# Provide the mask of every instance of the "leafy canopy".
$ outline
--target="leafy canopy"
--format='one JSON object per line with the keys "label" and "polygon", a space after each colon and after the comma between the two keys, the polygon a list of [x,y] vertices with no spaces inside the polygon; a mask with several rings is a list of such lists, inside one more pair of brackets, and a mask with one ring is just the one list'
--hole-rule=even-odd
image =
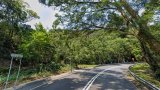
{"label": "leafy canopy", "polygon": [[[49,6],[55,6],[59,7],[61,12],[63,12],[63,15],[57,15],[58,19],[60,23],[61,24],[65,25],[66,28],[73,29],[97,29],[101,28],[106,29],[124,29],[128,27],[129,25],[135,27],[139,27],[139,23],[148,23],[152,21],[159,22],[158,17],[160,14],[160,0],[91,0],[93,1],[89,0],[38,0],[42,3]],[[140,13],[144,10],[144,11],[141,15]],[[155,17],[155,14],[157,18],[153,18]]]}

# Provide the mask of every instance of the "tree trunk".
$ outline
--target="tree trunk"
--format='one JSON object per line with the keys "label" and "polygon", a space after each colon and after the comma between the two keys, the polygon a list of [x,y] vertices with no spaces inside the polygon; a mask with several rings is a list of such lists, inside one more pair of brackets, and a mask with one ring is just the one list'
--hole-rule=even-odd
{"label": "tree trunk", "polygon": [[144,57],[144,58],[149,65],[150,65],[151,69],[156,76],[156,77],[160,78],[159,74],[160,74],[159,72],[158,74],[157,71],[160,70],[160,66],[159,66],[157,61],[159,61],[155,59],[157,58],[154,58],[147,45],[147,43],[142,39],[144,38],[138,37],[138,39],[140,43],[141,47]]}
{"label": "tree trunk", "polygon": [[[153,56],[151,52],[150,53],[150,49],[155,52],[159,55],[160,55],[160,43],[149,31],[149,27],[147,26],[147,22],[141,21],[141,18],[135,10],[130,6],[126,0],[120,0],[120,2],[125,11],[129,12],[127,13],[132,17],[128,20],[130,20],[130,23],[134,25],[134,24],[138,25],[133,28],[135,28],[139,31],[138,36],[139,41],[142,49],[142,51],[147,62],[151,67],[151,68],[153,71],[153,72],[158,74],[159,76],[157,77],[160,77],[160,71],[157,70],[160,70],[160,66],[158,64],[158,60],[154,57]],[[125,19],[127,15],[126,14],[124,15],[126,16],[122,15],[124,18]],[[124,12],[122,10],[118,10],[122,13]],[[119,7],[119,8],[123,9],[120,7]]]}
{"label": "tree trunk", "polygon": [[[149,31],[144,28],[141,28],[139,31],[139,36],[144,39],[144,41],[148,43],[148,44],[151,49],[159,54],[160,54],[160,44],[158,40],[149,32],[147,32]],[[142,29],[143,29],[143,30],[142,31]]]}
{"label": "tree trunk", "polygon": [[[149,31],[149,27],[147,26],[147,22],[141,22],[141,19],[137,12],[125,1],[127,0],[121,0],[119,1],[123,4],[122,5],[125,9],[130,15],[132,18],[130,19],[132,23],[134,22],[135,23],[139,26],[138,27],[134,27],[139,31],[140,37],[142,37],[145,41],[146,42],[147,42],[150,47],[153,51],[156,51],[159,55],[160,53],[160,43]],[[124,13],[122,11],[119,12]]]}

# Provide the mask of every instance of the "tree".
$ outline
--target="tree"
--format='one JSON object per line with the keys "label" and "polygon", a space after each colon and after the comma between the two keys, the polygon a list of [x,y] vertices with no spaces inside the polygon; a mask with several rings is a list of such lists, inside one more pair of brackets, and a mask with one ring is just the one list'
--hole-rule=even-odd
{"label": "tree", "polygon": [[[152,51],[156,53],[160,54],[160,42],[149,32],[150,28],[147,24],[151,21],[155,21],[153,17],[159,15],[160,4],[160,0],[140,0],[142,1],[136,0],[128,0],[130,1],[122,0],[103,0],[99,1],[79,0],[48,0],[46,3],[46,0],[39,0],[40,2],[50,6],[52,5],[57,6],[61,8],[60,10],[65,13],[59,18],[62,24],[63,23],[67,23],[66,27],[68,28],[75,29],[98,29],[100,28],[108,30],[116,30],[125,31],[131,29],[138,32],[136,35],[137,39],[138,39],[142,49],[143,54],[147,62],[151,67],[152,70],[155,74],[160,68],[160,66],[158,60],[152,55]],[[140,16],[139,14],[141,9],[144,9],[144,11]],[[160,77],[160,73],[157,73],[156,77]]]}
{"label": "tree", "polygon": [[[7,55],[8,54],[12,52],[15,52],[18,48],[18,44],[20,44],[22,40],[21,41],[22,33],[24,36],[24,32],[28,31],[26,30],[31,30],[31,29],[26,27],[27,25],[25,23],[30,20],[36,18],[38,18],[37,14],[34,12],[30,10],[26,9],[26,5],[28,5],[21,0],[1,0],[0,3],[0,27],[1,25],[0,31],[3,32],[3,33],[5,37],[1,36],[2,37],[4,38],[2,42],[6,45],[6,47],[7,50],[4,51],[7,51]],[[5,48],[5,46],[1,46],[4,48]]]}
{"label": "tree", "polygon": [[[24,60],[25,58],[27,62],[26,64],[30,65],[37,68],[40,68],[40,72],[41,71],[47,67],[49,67],[46,65],[50,65],[53,62],[55,50],[54,46],[51,45],[49,41],[51,40],[49,40],[49,36],[48,34],[41,24],[37,24],[36,26],[36,30],[31,33],[30,37],[25,39],[23,43],[24,44],[21,44],[19,48],[20,52],[24,54]],[[51,69],[46,68],[49,70]],[[50,68],[52,68],[51,66]]]}

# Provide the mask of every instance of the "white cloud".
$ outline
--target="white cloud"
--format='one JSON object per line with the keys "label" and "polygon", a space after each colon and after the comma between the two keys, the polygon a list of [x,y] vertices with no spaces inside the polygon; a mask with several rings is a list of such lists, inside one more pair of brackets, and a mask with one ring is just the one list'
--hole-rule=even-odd
{"label": "white cloud", "polygon": [[41,19],[36,19],[32,20],[29,22],[26,23],[32,26],[32,28],[35,28],[36,23],[37,23],[41,22],[45,28],[51,28],[52,26],[53,21],[57,18],[53,15],[59,11],[52,9],[54,8],[43,5],[42,4],[37,1],[39,0],[23,0],[29,4],[29,7],[26,7],[36,12],[40,18]]}
{"label": "white cloud", "polygon": [[145,9],[143,8],[139,10],[138,15],[142,16],[143,12],[144,14]]}

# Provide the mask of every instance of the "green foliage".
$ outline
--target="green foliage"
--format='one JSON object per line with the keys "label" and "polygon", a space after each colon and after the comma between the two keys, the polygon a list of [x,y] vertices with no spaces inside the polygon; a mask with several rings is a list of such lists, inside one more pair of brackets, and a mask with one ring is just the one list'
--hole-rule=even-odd
{"label": "green foliage", "polygon": [[[78,65],[81,64],[92,64],[91,66],[96,64],[116,63],[132,61],[137,61],[142,60],[142,53],[139,42],[137,38],[139,31],[142,29],[148,33],[152,33],[158,40],[160,39],[159,30],[160,26],[159,21],[155,22],[152,18],[159,9],[158,2],[160,1],[156,0],[155,2],[151,1],[142,3],[142,1],[136,0],[129,2],[125,2],[131,6],[138,5],[142,8],[146,8],[143,14],[138,17],[134,17],[134,11],[138,12],[140,8],[135,7],[134,10],[129,10],[126,7],[125,3],[120,2],[126,0],[115,0],[115,2],[110,2],[110,0],[104,0],[100,3],[84,2],[77,2],[74,0],[49,0],[47,4],[44,0],[38,0],[47,5],[51,5],[60,6],[60,11],[65,12],[61,15],[56,14],[57,20],[53,24],[53,29],[47,31],[40,22],[38,25],[37,23],[35,31],[29,25],[23,24],[26,22],[35,18],[39,18],[36,13],[30,10],[26,9],[27,4],[20,0],[1,0],[0,5],[0,58],[9,58],[10,53],[22,53],[24,56],[22,63],[23,68],[34,68],[34,70],[22,71],[22,78],[27,78],[30,76],[36,76],[40,75],[44,76],[46,75],[50,75],[50,72],[64,72],[69,70],[71,64],[75,67],[91,67],[87,65]],[[5,69],[0,71],[0,81],[4,81],[6,78],[6,73],[9,72]],[[65,28],[70,30],[61,30],[56,28],[63,23]],[[152,20],[156,23],[150,27],[146,24]],[[157,58],[157,61],[160,60],[160,56],[153,52],[153,56]],[[146,67],[141,66],[134,69],[146,69]],[[160,71],[156,70],[156,75],[159,75]],[[149,28],[152,30],[144,28],[145,25]],[[15,75],[13,75],[12,80],[15,80]],[[97,30],[89,30],[91,29],[99,29]],[[130,33],[133,29],[133,33]],[[133,5],[134,1],[136,3]],[[15,61],[15,66],[17,63]],[[151,30],[148,32],[146,31]]]}
{"label": "green foliage", "polygon": [[32,65],[37,64],[39,68],[40,67],[50,67],[50,64],[53,64],[54,67],[54,63],[61,65],[70,63],[70,61],[74,63],[77,67],[78,64],[101,64],[115,62],[120,62],[131,61],[132,55],[135,55],[136,58],[140,60],[141,56],[139,45],[133,46],[138,42],[132,36],[131,38],[133,39],[127,38],[119,38],[120,34],[115,32],[109,32],[104,30],[94,31],[78,31],[58,30],[50,30],[49,32],[45,32],[44,28],[40,27],[33,31],[33,32],[29,39],[25,40],[25,42],[20,46],[20,50],[24,53],[25,57],[25,59],[29,61],[27,62],[32,62]]}
{"label": "green foliage", "polygon": [[91,65],[81,64],[77,66],[79,67],[77,68],[84,69],[89,68],[93,68],[97,66],[98,65]]}
{"label": "green foliage", "polygon": [[35,30],[31,31],[30,35],[29,33],[27,37],[28,38],[23,38],[23,42],[19,47],[19,52],[20,52],[24,54],[24,60],[26,60],[22,63],[27,66],[35,67],[38,71],[42,72],[43,71],[59,71],[62,66],[71,62],[73,66],[78,67],[78,64],[96,64],[117,63],[121,62],[132,61],[132,58],[135,57],[135,60],[140,60],[142,56],[141,55],[140,49],[136,39],[135,38],[131,36],[127,36],[127,38],[120,38],[121,34],[117,32],[109,32],[104,30],[90,31],[80,31],[60,30],[51,30],[48,32],[45,30],[41,24],[38,24]]}
{"label": "green foliage", "polygon": [[9,53],[17,52],[18,48],[18,44],[22,43],[22,40],[24,33],[26,34],[32,30],[29,25],[23,24],[26,23],[26,22],[38,17],[36,13],[30,10],[26,9],[26,3],[25,3],[21,0],[1,0],[0,3],[0,54],[1,58],[10,58],[7,55],[11,54]]}
{"label": "green foliage", "polygon": [[[127,29],[132,27],[135,28],[140,25],[142,24],[146,24],[152,21],[153,22],[160,21],[158,17],[160,15],[159,12],[160,9],[159,0],[154,1],[152,0],[151,1],[147,0],[134,0],[130,1],[126,0],[101,0],[95,1],[97,2],[90,0],[39,0],[39,2],[49,6],[57,6],[63,14],[60,14],[56,22],[60,22],[57,24],[62,24],[66,25],[63,27],[74,29],[97,29],[101,28],[106,29],[107,27],[107,30],[110,29],[116,28],[116,30]],[[144,9],[144,12],[140,11]],[[141,15],[137,15],[140,13],[141,13]],[[157,16],[156,20],[155,17],[155,16]]]}
{"label": "green foliage", "polygon": [[[64,24],[64,27],[68,29],[77,30],[86,30],[101,29],[115,31],[113,30],[122,31],[128,33],[129,33],[130,29],[137,33],[136,34],[132,34],[139,40],[142,51],[144,57],[151,67],[155,67],[152,69],[154,72],[159,69],[160,65],[159,64],[159,59],[156,57],[160,57],[160,42],[149,32],[151,28],[148,24],[151,22],[155,23],[160,22],[159,15],[160,15],[159,11],[160,9],[159,0],[131,0],[101,0],[97,1],[83,0],[79,1],[75,0],[62,0],[64,1],[58,0],[38,0],[42,3],[49,6],[53,5],[59,7],[61,12],[63,12],[63,14],[59,15],[57,20],[61,23],[58,24]],[[138,50],[135,49],[131,52],[136,54],[136,56],[134,54],[134,58],[135,57],[139,58],[141,52],[137,49]],[[96,54],[97,60],[99,57],[103,58],[97,52]],[[119,57],[120,53],[119,55],[115,55],[112,57]],[[116,49],[116,50],[121,51],[123,51],[124,50],[120,50]],[[140,10],[144,10],[143,12]],[[113,53],[115,54],[116,51]],[[149,53],[152,52],[154,53]]]}
{"label": "green foliage", "polygon": [[[32,34],[25,40],[24,41],[19,48],[19,51],[24,54],[24,59],[29,60],[31,61],[28,63],[33,63],[31,64],[35,66],[43,63],[48,63],[54,58],[52,57],[54,53],[54,46],[51,46],[49,40],[48,35],[47,33],[41,25],[37,25],[37,29],[34,31],[32,31]],[[44,67],[42,66],[40,65],[40,67]]]}

